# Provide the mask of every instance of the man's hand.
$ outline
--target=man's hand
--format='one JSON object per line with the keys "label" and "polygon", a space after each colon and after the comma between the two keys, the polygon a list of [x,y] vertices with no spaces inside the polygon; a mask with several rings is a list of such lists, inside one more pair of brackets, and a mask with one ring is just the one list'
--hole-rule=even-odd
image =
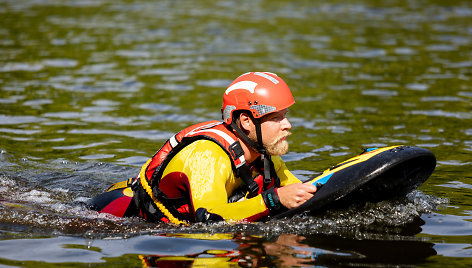
{"label": "man's hand", "polygon": [[287,209],[291,209],[297,207],[305,202],[310,199],[317,190],[316,186],[309,183],[295,183],[288,185],[284,186],[277,189],[277,193],[280,201]]}

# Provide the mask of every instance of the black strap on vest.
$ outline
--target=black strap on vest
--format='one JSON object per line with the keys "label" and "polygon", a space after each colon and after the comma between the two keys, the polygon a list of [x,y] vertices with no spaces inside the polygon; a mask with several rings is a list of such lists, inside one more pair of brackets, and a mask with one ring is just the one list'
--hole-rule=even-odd
{"label": "black strap on vest", "polygon": [[[258,185],[254,180],[251,173],[250,168],[247,164],[248,163],[244,163],[237,167],[236,168],[236,176],[241,178],[248,188],[249,194],[250,197],[257,195],[259,190],[259,186]],[[244,155],[244,151],[241,146],[241,145],[237,140],[236,142],[229,146],[229,150],[235,160]]]}

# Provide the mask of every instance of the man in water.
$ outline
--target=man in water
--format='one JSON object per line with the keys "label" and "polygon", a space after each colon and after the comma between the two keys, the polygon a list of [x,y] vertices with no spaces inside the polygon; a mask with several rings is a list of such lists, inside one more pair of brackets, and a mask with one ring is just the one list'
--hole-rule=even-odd
{"label": "man in water", "polygon": [[107,192],[93,199],[90,205],[93,209],[118,216],[140,216],[148,220],[178,223],[183,221],[194,222],[219,221],[223,220],[231,222],[250,221],[258,221],[300,205],[312,197],[316,190],[314,185],[303,183],[290,172],[281,158],[288,150],[287,138],[290,134],[291,125],[286,116],[289,108],[295,102],[288,86],[279,76],[268,72],[250,72],[240,76],[231,83],[224,93],[222,111],[223,121],[209,121],[186,128],[169,139],[157,153],[143,166],[139,175],[134,179],[113,185]]}

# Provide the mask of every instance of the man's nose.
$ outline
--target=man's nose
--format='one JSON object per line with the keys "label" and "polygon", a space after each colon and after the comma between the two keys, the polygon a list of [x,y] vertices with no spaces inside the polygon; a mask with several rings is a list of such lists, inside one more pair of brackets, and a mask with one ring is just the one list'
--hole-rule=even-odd
{"label": "man's nose", "polygon": [[292,126],[291,125],[290,121],[285,117],[282,121],[281,124],[282,122],[282,129],[285,130],[290,130]]}

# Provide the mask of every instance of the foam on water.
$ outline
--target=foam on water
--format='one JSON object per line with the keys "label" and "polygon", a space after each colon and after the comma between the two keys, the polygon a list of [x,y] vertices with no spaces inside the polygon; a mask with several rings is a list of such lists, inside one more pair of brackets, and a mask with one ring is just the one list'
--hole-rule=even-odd
{"label": "foam on water", "polygon": [[416,222],[421,222],[420,217],[423,214],[428,214],[437,210],[448,203],[447,199],[426,195],[417,189],[406,196],[393,200],[356,205],[341,209],[331,209],[321,214],[313,215],[300,215],[289,219],[273,220],[263,223],[241,224],[228,224],[224,223],[208,224],[196,224],[188,228],[207,232],[243,232],[256,235],[263,233],[266,235],[279,235],[283,233],[303,235],[323,234],[328,235],[340,235],[345,237],[387,239],[403,234]]}
{"label": "foam on water", "polygon": [[[394,200],[352,206],[348,208],[332,209],[317,215],[302,215],[287,219],[256,223],[240,223],[236,224],[220,223],[195,224],[185,227],[162,224],[149,223],[137,218],[119,218],[106,214],[101,214],[89,210],[85,204],[91,196],[81,196],[82,191],[76,191],[59,186],[62,180],[58,176],[66,177],[66,174],[56,174],[56,180],[47,189],[21,181],[22,174],[16,176],[0,175],[0,220],[4,223],[10,223],[12,229],[32,228],[47,233],[77,234],[100,237],[115,236],[132,236],[144,233],[153,233],[157,231],[200,233],[227,233],[242,232],[250,234],[280,235],[282,233],[305,235],[314,234],[334,234],[352,237],[364,237],[389,236],[401,234],[407,226],[416,220],[423,214],[429,214],[446,204],[449,200],[427,195],[417,190],[412,192],[405,197]],[[82,167],[82,172],[91,172],[95,167]],[[94,183],[91,179],[82,183]]]}

